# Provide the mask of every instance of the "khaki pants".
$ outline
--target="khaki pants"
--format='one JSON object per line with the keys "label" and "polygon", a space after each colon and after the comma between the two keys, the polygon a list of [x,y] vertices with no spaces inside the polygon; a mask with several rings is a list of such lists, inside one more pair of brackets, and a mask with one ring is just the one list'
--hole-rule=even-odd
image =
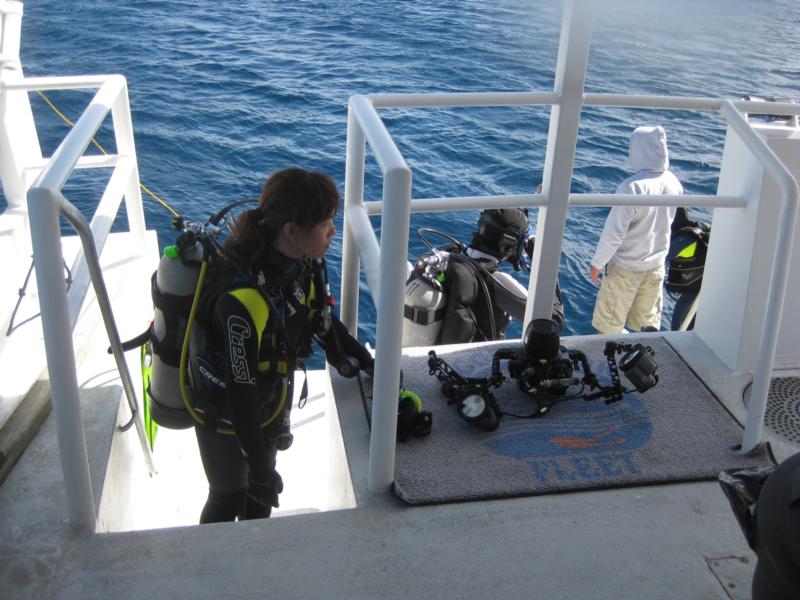
{"label": "khaki pants", "polygon": [[628,270],[617,265],[609,264],[597,297],[592,320],[593,327],[601,333],[621,333],[626,324],[631,331],[637,332],[649,325],[659,330],[660,326],[663,299],[662,290],[665,270],[663,266],[649,271],[637,272]]}

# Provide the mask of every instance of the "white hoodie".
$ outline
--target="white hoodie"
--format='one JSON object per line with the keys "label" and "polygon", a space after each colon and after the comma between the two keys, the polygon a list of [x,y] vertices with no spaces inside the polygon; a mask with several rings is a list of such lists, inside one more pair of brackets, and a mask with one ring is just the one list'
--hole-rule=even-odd
{"label": "white hoodie", "polygon": [[[617,206],[611,208],[591,263],[594,268],[601,270],[609,263],[615,263],[628,270],[640,272],[654,269],[664,264],[669,246],[671,224],[676,212],[675,207],[629,206]],[[617,187],[616,194],[680,195],[684,192],[682,186],[673,173],[669,171],[669,161],[665,130],[661,126],[651,127],[638,127],[632,134],[630,144],[630,165],[635,174],[624,181]]]}

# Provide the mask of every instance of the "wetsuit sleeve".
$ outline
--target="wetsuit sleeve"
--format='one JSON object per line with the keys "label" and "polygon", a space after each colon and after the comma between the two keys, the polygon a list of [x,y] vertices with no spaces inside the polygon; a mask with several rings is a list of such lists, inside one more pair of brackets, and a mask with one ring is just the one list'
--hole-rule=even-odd
{"label": "wetsuit sleeve", "polygon": [[[497,271],[491,275],[494,282],[494,290],[496,305],[503,311],[519,321],[523,321],[527,297],[527,290],[509,274],[501,271]],[[564,319],[563,298],[559,284],[557,280],[551,319],[558,324],[560,330],[564,329]]]}
{"label": "wetsuit sleeve", "polygon": [[258,364],[259,334],[249,312],[241,302],[230,294],[224,294],[217,303],[214,315],[218,329],[222,334],[221,338],[225,369],[226,399],[233,428],[246,459],[252,475],[261,480],[266,480],[271,476],[272,472],[269,450],[262,434],[260,425],[257,400],[259,391],[256,382],[256,377]]}
{"label": "wetsuit sleeve", "polygon": [[463,343],[472,341],[477,329],[476,320],[472,308],[479,294],[477,276],[470,267],[450,259],[445,275],[445,279],[447,298],[446,308],[439,343],[444,344]]}
{"label": "wetsuit sleeve", "polygon": [[319,343],[326,355],[327,362],[335,366],[343,356],[351,356],[358,360],[361,370],[371,375],[374,371],[374,359],[371,353],[354,337],[350,333],[345,326],[337,317],[333,315],[330,330],[323,336],[318,336]]}
{"label": "wetsuit sleeve", "polygon": [[497,307],[515,319],[522,321],[524,318],[524,313],[527,300],[527,289],[523,286],[509,274],[503,271],[497,270],[492,275],[494,296]]}

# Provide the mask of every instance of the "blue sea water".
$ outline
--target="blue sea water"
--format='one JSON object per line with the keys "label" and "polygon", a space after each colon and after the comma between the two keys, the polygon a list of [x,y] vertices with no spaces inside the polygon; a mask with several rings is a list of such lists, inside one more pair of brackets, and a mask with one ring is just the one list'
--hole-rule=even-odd
{"label": "blue sea water", "polygon": [[[430,3],[389,0],[320,0],[219,2],[210,0],[132,0],[125,2],[35,0],[24,5],[22,58],[26,76],[120,73],[127,77],[141,181],[187,217],[202,220],[232,200],[256,197],[267,173],[291,164],[327,171],[344,190],[347,99],[354,94],[389,92],[552,91],[563,3],[549,0],[446,0]],[[618,1],[596,2],[586,88],[590,92],[626,93],[737,98],[745,94],[798,99],[800,76],[800,4],[793,0]],[[531,193],[542,178],[549,112],[546,108],[388,109],[381,114],[413,171],[413,197]],[[583,112],[572,186],[573,192],[611,192],[627,174],[627,143],[630,132],[639,124],[662,123],[668,130],[672,167],[690,193],[715,193],[725,129],[720,117],[687,112],[589,108]],[[566,303],[566,334],[589,334],[596,289],[588,278],[589,262],[608,209],[576,208],[569,212],[560,275]],[[425,249],[414,233],[419,226],[433,227],[468,242],[479,212],[412,215],[411,259]],[[37,95],[31,95],[44,152],[51,153],[67,129]],[[82,170],[70,180],[65,195],[81,207],[95,203],[106,176]],[[144,196],[148,226],[157,230],[162,247],[174,240],[170,213]],[[53,92],[48,97],[75,121],[90,97],[88,92]],[[360,338],[374,342],[374,306],[364,292],[360,309]],[[367,199],[380,198],[379,170],[368,152]],[[338,289],[342,237],[338,236],[329,255],[333,288]],[[115,148],[107,126],[97,138],[110,152]],[[668,328],[673,303],[667,298],[662,328]],[[519,324],[512,324],[508,336],[520,336]]]}

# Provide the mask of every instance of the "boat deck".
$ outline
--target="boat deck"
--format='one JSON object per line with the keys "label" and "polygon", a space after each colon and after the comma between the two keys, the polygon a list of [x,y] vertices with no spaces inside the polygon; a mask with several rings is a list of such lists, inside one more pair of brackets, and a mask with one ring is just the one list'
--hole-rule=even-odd
{"label": "boat deck", "polygon": [[[127,408],[100,330],[78,370],[98,517],[98,533],[87,537],[68,533],[67,511],[53,415],[49,417],[0,490],[0,581],[4,598],[200,598],[272,596],[282,598],[397,598],[420,597],[463,598],[720,598],[747,598],[755,560],[717,482],[671,484],[409,508],[391,495],[370,493],[367,489],[369,433],[357,383],[320,371],[309,372],[310,398],[306,408],[292,412],[295,445],[278,459],[287,486],[274,519],[194,527],[205,496],[205,483],[192,431],[159,430],[154,457],[159,474],[149,478],[133,431],[114,434],[114,424],[127,421]],[[691,334],[667,335],[670,343],[735,417],[743,418],[742,392],[748,381],[730,373]],[[148,305],[148,289],[129,288],[132,277],[119,277],[112,293],[115,313],[132,316]],[[135,264],[113,253],[116,244],[110,243],[103,257],[107,265]],[[779,458],[798,450],[794,443],[772,439]]]}

